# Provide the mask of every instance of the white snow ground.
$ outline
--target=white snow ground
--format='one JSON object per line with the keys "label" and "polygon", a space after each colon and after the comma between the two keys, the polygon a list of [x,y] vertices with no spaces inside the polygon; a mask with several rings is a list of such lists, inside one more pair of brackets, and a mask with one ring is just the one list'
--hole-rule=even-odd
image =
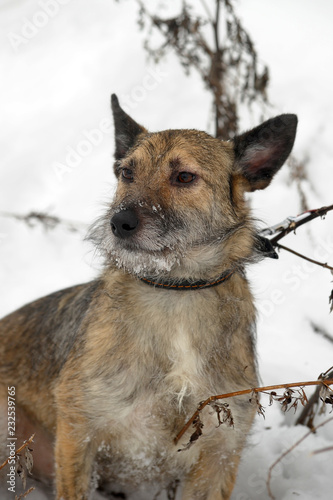
{"label": "white snow ground", "polygon": [[[0,211],[26,214],[31,210],[46,211],[64,218],[89,223],[101,212],[103,203],[112,196],[114,181],[111,171],[111,157],[113,153],[113,131],[109,124],[109,94],[115,92],[135,118],[153,130],[168,128],[196,128],[209,130],[209,97],[197,76],[186,77],[173,56],[156,67],[147,63],[136,23],[137,10],[133,1],[81,0],[53,0],[54,10],[45,15],[47,0],[0,0],[1,71],[0,92],[2,126],[1,130]],[[270,98],[274,105],[269,113],[293,112],[299,115],[299,127],[294,151],[299,158],[308,158],[307,170],[310,181],[305,187],[311,209],[333,203],[332,145],[332,97],[333,3],[323,0],[269,0],[243,0],[238,3],[240,14],[256,43],[261,59],[269,65],[271,73]],[[258,330],[259,364],[263,385],[314,379],[333,364],[333,344],[310,328],[313,321],[333,336],[332,317],[329,313],[328,298],[332,288],[332,278],[328,271],[281,252],[279,261],[268,260],[252,268],[250,272],[260,315]],[[60,288],[92,278],[99,270],[89,245],[81,242],[83,234],[70,233],[60,228],[46,233],[41,227],[29,228],[22,222],[0,217],[0,316],[33,299]],[[333,446],[333,421],[308,438],[273,470],[272,490],[277,500],[308,499],[332,499],[333,450],[313,456],[314,450]],[[262,500],[268,498],[266,482],[269,467],[283,451],[307,432],[306,428],[293,426],[295,415],[283,415],[276,404],[266,410],[266,420],[258,417],[248,448],[244,454],[232,500]],[[268,190],[250,195],[255,213],[268,225],[300,212],[296,187],[289,182],[288,168],[284,167]],[[333,216],[331,212],[324,221],[317,220],[285,238],[283,243],[333,265]],[[244,126],[253,126],[258,123],[244,116]],[[59,177],[59,164],[66,165],[68,172]],[[33,500],[45,498],[36,491],[27,498]]]}

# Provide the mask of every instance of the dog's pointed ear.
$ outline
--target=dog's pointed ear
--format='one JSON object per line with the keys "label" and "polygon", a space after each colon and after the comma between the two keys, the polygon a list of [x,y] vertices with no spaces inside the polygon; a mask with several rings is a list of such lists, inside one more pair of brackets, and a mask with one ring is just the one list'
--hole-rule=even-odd
{"label": "dog's pointed ear", "polygon": [[246,190],[253,191],[259,189],[263,189],[267,187],[275,174],[285,162],[291,151],[294,143],[297,125],[297,116],[293,114],[282,114],[265,122],[251,130],[234,138],[235,165],[236,173],[242,175],[246,181]]}
{"label": "dog's pointed ear", "polygon": [[143,133],[147,133],[146,129],[137,123],[120,107],[118,99],[116,95],[112,93],[111,98],[111,107],[113,115],[115,131],[115,159],[118,160],[122,159],[127,153],[130,148],[134,145],[138,136]]}

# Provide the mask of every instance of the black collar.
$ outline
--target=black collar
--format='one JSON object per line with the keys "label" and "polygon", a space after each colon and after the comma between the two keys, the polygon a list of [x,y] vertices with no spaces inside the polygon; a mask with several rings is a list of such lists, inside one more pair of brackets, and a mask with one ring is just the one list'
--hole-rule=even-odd
{"label": "black collar", "polygon": [[235,271],[230,269],[223,272],[220,276],[215,279],[211,281],[199,280],[185,280],[169,279],[167,278],[158,280],[153,278],[139,277],[140,280],[150,286],[158,288],[166,289],[170,289],[178,291],[194,290],[203,289],[214,287],[226,281],[233,275]]}

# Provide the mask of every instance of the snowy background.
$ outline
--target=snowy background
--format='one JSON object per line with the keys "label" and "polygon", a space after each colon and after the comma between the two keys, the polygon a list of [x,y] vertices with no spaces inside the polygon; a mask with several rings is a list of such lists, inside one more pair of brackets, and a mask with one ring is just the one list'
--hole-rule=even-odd
{"label": "snowy background", "polygon": [[[143,35],[137,29],[137,7],[133,1],[93,0],[53,0],[53,12],[45,16],[45,0],[0,0],[1,64],[0,94],[1,126],[0,212],[26,214],[31,211],[46,211],[53,215],[83,223],[82,233],[71,233],[60,227],[47,232],[41,227],[29,228],[21,222],[0,215],[0,317],[31,300],[60,288],[91,279],[100,269],[91,247],[83,242],[84,228],[100,214],[104,203],[112,197],[115,182],[112,174],[113,132],[110,122],[109,99],[111,92],[117,93],[122,104],[133,117],[153,131],[168,128],[196,128],[210,131],[210,99],[196,73],[186,78],[175,57],[170,56],[157,67],[148,63],[142,45]],[[269,96],[273,105],[267,117],[284,112],[296,113],[300,120],[294,152],[299,159],[308,158],[307,171],[310,182],[305,181],[304,186],[311,209],[333,203],[332,127],[333,107],[332,97],[333,3],[327,0],[247,0],[238,1],[239,14],[254,40],[261,60],[269,65],[271,77]],[[258,341],[259,366],[263,385],[315,379],[333,364],[333,343],[313,331],[312,322],[333,337],[332,317],[329,313],[328,298],[332,288],[332,276],[327,271],[281,251],[279,261],[268,260],[253,267],[250,272],[259,312]],[[258,417],[249,446],[244,455],[232,500],[261,500],[269,498],[265,484],[269,467],[282,452],[307,432],[307,428],[292,426],[296,417],[291,414],[284,415],[276,405],[266,410],[266,420]],[[272,490],[278,500],[332,498],[333,450],[313,456],[312,451],[333,445],[333,426],[332,422],[304,441],[273,471]],[[301,211],[296,186],[290,183],[288,167],[284,167],[267,190],[250,196],[255,215],[269,226]],[[283,243],[333,266],[333,213],[324,220],[316,220],[284,239]],[[258,125],[254,117],[245,117],[243,127]],[[28,499],[45,498],[39,493],[33,493]]]}

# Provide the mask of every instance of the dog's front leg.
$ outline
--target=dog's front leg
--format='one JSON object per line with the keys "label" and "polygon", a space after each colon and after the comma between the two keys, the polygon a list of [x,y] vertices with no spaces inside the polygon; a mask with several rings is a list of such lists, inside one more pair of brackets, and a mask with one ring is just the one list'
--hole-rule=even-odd
{"label": "dog's front leg", "polygon": [[91,481],[93,457],[92,447],[86,432],[87,427],[82,419],[69,420],[64,416],[60,416],[57,422],[57,433],[55,454],[56,464],[56,484],[57,500],[87,500],[91,487]]}
{"label": "dog's front leg", "polygon": [[199,460],[188,475],[184,483],[182,496],[182,500],[229,500],[235,483],[240,458],[239,455],[221,456],[221,450],[204,450],[201,454]]}

